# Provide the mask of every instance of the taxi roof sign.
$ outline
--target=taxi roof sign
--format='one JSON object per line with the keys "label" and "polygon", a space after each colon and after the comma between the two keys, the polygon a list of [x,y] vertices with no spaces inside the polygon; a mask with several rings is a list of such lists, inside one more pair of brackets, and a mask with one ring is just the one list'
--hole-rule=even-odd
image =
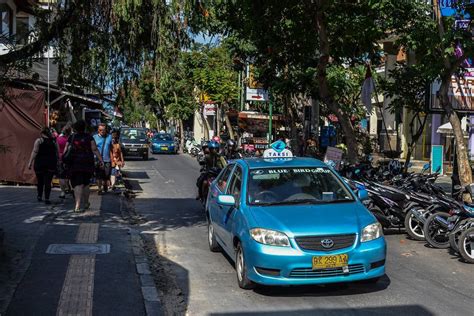
{"label": "taxi roof sign", "polygon": [[280,140],[271,144],[269,148],[264,151],[263,156],[265,158],[292,158],[293,156],[292,152],[286,148],[286,143]]}

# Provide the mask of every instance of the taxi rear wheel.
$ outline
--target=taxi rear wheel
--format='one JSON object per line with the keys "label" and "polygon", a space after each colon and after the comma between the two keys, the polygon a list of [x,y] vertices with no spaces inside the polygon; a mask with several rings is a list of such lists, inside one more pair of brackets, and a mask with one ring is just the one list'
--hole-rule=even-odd
{"label": "taxi rear wheel", "polygon": [[218,252],[222,249],[221,248],[216,239],[213,225],[209,219],[208,221],[208,242],[210,251],[214,252]]}
{"label": "taxi rear wheel", "polygon": [[247,268],[245,262],[243,249],[241,245],[241,243],[238,243],[237,247],[235,263],[237,276],[237,279],[239,287],[243,289],[252,289],[255,287],[255,283],[248,279],[247,274]]}

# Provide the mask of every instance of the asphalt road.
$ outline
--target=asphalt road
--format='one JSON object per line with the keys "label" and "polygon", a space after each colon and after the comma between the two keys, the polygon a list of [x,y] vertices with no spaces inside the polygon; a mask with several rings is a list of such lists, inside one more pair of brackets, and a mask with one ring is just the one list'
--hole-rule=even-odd
{"label": "asphalt road", "polygon": [[372,314],[395,315],[474,315],[474,265],[464,264],[447,251],[428,248],[425,243],[408,240],[404,234],[393,233],[386,236],[388,243],[387,275],[375,285],[365,285],[359,284],[305,287],[284,287],[274,288],[262,287],[250,291],[242,290],[238,287],[232,261],[222,254],[209,252],[208,248],[204,213],[199,203],[194,199],[196,195],[195,181],[198,175],[198,164],[188,155],[153,155],[150,161],[128,161],[126,167],[133,187],[138,193],[134,202],[136,211],[144,216],[147,222],[141,226],[145,237],[156,251],[156,265],[158,284],[163,296],[162,300],[167,314],[183,314],[186,310],[188,315],[285,315],[289,314],[306,315],[322,314],[327,315],[361,315]]}

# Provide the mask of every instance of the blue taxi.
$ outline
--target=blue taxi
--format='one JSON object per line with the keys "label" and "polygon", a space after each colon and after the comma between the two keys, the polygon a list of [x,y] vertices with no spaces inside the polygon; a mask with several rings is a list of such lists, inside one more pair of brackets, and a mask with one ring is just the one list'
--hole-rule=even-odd
{"label": "blue taxi", "polygon": [[206,211],[208,222],[208,239],[210,251],[225,251],[235,262],[238,283],[241,288],[252,288],[255,284],[274,285],[301,285],[359,281],[376,282],[385,272],[386,245],[381,226],[360,201],[368,198],[366,190],[360,190],[356,196],[335,171],[319,160],[308,158],[293,158],[290,152],[280,143],[275,143],[264,154],[264,158],[239,159],[228,164],[212,184],[207,198]]}
{"label": "blue taxi", "polygon": [[171,134],[165,133],[158,133],[153,137],[152,141],[151,150],[153,154],[164,153],[170,153],[175,154],[177,151],[174,140]]}

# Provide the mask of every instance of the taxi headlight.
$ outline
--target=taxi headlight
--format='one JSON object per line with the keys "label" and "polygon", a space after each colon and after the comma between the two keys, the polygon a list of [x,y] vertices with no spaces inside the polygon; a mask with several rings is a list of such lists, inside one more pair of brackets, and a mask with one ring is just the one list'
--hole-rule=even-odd
{"label": "taxi headlight", "polygon": [[258,242],[266,245],[286,247],[290,247],[290,243],[288,237],[283,233],[276,231],[259,228],[255,228],[250,230],[250,234],[253,239]]}
{"label": "taxi headlight", "polygon": [[374,240],[383,236],[383,232],[382,227],[380,223],[375,223],[367,226],[362,230],[361,241],[362,242],[367,242],[369,241]]}

